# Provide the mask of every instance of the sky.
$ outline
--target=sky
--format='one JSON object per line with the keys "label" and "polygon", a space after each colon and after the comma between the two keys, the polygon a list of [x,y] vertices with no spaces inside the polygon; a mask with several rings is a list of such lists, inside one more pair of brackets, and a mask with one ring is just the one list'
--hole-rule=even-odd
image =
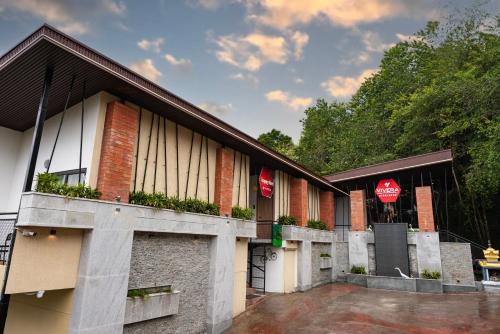
{"label": "sky", "polygon": [[[138,1],[104,0],[69,1],[53,0],[0,0],[0,55],[6,52],[45,22],[50,24],[122,64],[254,137],[275,128],[291,136],[296,143],[300,137],[304,110],[320,98],[328,100],[348,100],[365,78],[376,72],[384,51],[396,43],[410,38],[430,20],[446,17],[449,12],[471,6],[474,1],[458,0],[185,0],[158,0]],[[496,0],[493,4],[498,7],[500,1]]]}

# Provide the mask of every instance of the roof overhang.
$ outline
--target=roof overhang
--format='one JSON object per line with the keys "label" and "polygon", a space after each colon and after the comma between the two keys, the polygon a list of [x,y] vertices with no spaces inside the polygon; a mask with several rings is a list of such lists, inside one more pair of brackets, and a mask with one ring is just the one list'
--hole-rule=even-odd
{"label": "roof overhang", "polygon": [[419,155],[372,165],[325,176],[326,179],[333,183],[342,182],[383,174],[398,172],[413,169],[421,168],[427,166],[437,165],[452,162],[452,153],[450,149],[440,151]]}
{"label": "roof overhang", "polygon": [[49,97],[48,118],[62,111],[69,88],[72,75],[77,76],[69,105],[77,104],[82,98],[83,84],[86,80],[86,95],[90,96],[100,91],[106,91],[126,101],[132,102],[180,124],[190,128],[223,144],[251,156],[253,160],[269,167],[282,170],[296,177],[303,177],[321,188],[332,190],[336,189],[327,180],[284,156],[263,145],[255,139],[127,68],[50,26],[44,25],[0,58],[0,126],[20,131],[24,131],[34,126],[46,68],[52,66],[54,73],[52,85]]}

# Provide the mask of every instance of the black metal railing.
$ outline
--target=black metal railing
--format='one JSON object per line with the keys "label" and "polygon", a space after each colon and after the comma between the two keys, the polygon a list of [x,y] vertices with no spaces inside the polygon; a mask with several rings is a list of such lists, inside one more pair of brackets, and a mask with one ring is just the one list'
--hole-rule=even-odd
{"label": "black metal railing", "polygon": [[481,244],[448,230],[440,230],[439,232],[441,241],[469,243],[471,247],[471,250],[473,258],[482,258],[483,253],[482,251],[488,247],[486,246]]}
{"label": "black metal railing", "polygon": [[14,229],[15,222],[17,217],[17,213],[13,212],[6,212],[4,213],[0,213],[0,264],[6,264],[8,257],[11,242]]}

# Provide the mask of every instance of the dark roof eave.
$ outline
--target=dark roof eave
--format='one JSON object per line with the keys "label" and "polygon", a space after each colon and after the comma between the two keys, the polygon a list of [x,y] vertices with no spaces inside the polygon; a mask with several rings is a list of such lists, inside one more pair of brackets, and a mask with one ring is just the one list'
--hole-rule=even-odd
{"label": "dark roof eave", "polygon": [[207,113],[196,106],[182,99],[122,65],[69,36],[46,24],[45,24],[30,35],[17,45],[11,49],[0,58],[0,71],[8,66],[7,65],[26,52],[40,41],[45,40],[58,46],[76,56],[86,61],[152,96],[164,102],[210,126],[257,150],[312,180],[330,190],[339,190],[323,178],[279,153],[265,146],[253,138],[214,116]]}
{"label": "dark roof eave", "polygon": [[452,161],[452,153],[450,149],[444,150],[409,157],[372,165],[358,168],[325,176],[326,179],[333,183],[347,181],[391,172],[395,172],[405,170],[444,163]]}

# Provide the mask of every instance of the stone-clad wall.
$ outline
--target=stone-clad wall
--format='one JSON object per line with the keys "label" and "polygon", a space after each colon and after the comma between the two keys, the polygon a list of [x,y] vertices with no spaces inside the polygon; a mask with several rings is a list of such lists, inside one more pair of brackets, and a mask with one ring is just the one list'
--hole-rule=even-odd
{"label": "stone-clad wall", "polygon": [[332,269],[320,269],[320,254],[323,253],[331,254],[331,248],[332,248],[330,243],[317,243],[313,242],[312,245],[311,255],[312,259],[311,261],[312,279],[312,285],[315,286],[331,282],[332,274]]}
{"label": "stone-clad wall", "polygon": [[150,320],[124,326],[124,333],[203,333],[207,331],[207,311],[209,268],[209,237],[201,236],[136,232],[134,236],[129,281],[129,289],[166,285],[172,285],[173,289],[181,291],[180,298],[179,311],[177,315]]}
{"label": "stone-clad wall", "polygon": [[368,254],[368,274],[371,275],[376,275],[376,268],[375,249],[375,244],[367,244]]}
{"label": "stone-clad wall", "polygon": [[440,242],[441,261],[443,276],[443,283],[446,284],[468,285],[473,286],[475,285],[472,267],[472,262],[470,244],[465,243],[447,242]]}
{"label": "stone-clad wall", "polygon": [[408,252],[410,268],[410,273],[411,277],[416,278],[420,277],[419,276],[418,266],[417,259],[417,250],[416,245],[412,244],[408,244]]}

